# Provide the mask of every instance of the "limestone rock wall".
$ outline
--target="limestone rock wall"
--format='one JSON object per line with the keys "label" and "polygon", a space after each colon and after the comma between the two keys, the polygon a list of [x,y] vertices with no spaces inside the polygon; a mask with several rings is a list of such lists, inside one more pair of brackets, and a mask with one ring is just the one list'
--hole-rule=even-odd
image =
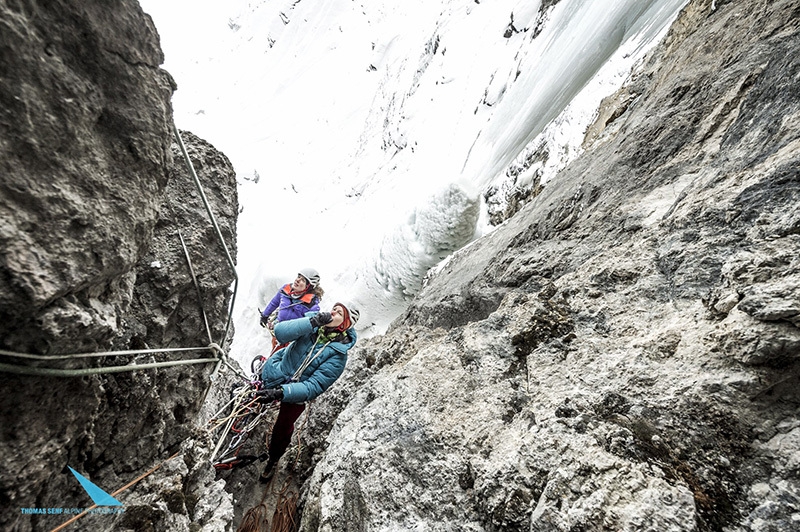
{"label": "limestone rock wall", "polygon": [[625,530],[635,531],[795,530],[800,499],[800,360],[800,254],[800,24],[800,5],[788,0],[765,3],[691,1],[647,63],[624,90],[636,97],[609,98],[625,107],[611,112],[588,150],[506,223],[448,261],[386,335],[363,343],[354,352],[343,380],[317,401],[300,472],[314,472],[303,487],[301,530],[521,530],[530,531]]}
{"label": "limestone rock wall", "polygon": [[[0,2],[0,323],[0,350],[48,355],[127,349],[209,346],[209,340],[196,287],[191,278],[178,233],[182,233],[197,276],[213,342],[222,342],[234,276],[173,137],[170,98],[175,86],[169,75],[158,66],[163,60],[154,26],[135,0],[114,1]],[[97,515],[85,517],[76,530],[227,530],[232,520],[232,502],[207,460],[209,446],[196,418],[210,381],[213,363],[124,373],[76,377],[30,376],[4,372],[0,376],[0,527],[4,530],[49,530],[67,520],[67,516],[25,515],[21,508],[86,508],[92,503],[66,466],[72,467],[110,493],[182,450],[155,473],[120,496],[127,512],[119,516]],[[236,255],[235,228],[238,211],[235,175],[229,160],[203,140],[183,131],[185,141],[234,261]],[[212,356],[205,351],[182,355],[152,354],[95,361],[84,360],[31,362],[3,355],[1,362],[40,367],[79,368]]]}
{"label": "limestone rock wall", "polygon": [[123,1],[111,6],[103,1],[3,2],[0,6],[0,45],[4,77],[0,89],[0,171],[3,176],[0,192],[0,257],[0,337],[3,347],[36,352],[72,352],[108,346],[116,331],[116,317],[125,305],[133,282],[132,268],[148,246],[167,178],[171,120],[170,98],[174,87],[170,76],[158,67],[163,60],[152,21],[144,15],[136,2]]}
{"label": "limestone rock wall", "polygon": [[[211,341],[221,344],[228,320],[230,295],[234,278],[226,253],[202,201],[200,193],[190,173],[178,144],[172,143],[170,179],[148,250],[136,265],[136,290],[129,310],[123,314],[120,337],[128,344],[144,347],[181,347],[207,346]],[[232,260],[236,259],[236,241],[235,236],[238,202],[234,169],[226,156],[190,132],[183,130],[180,134],[198,176]],[[191,278],[187,252],[197,281],[197,287]]]}

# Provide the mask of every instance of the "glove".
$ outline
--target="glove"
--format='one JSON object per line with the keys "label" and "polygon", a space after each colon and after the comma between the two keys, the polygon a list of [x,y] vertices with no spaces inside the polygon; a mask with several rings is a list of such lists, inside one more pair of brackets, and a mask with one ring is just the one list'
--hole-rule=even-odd
{"label": "glove", "polygon": [[331,314],[327,312],[320,312],[314,316],[310,318],[310,322],[313,327],[317,328],[330,323],[333,319]]}
{"label": "glove", "polygon": [[256,392],[256,401],[262,404],[269,404],[277,400],[281,400],[283,397],[283,392],[282,387],[271,389],[267,389]]}
{"label": "glove", "polygon": [[260,317],[260,323],[261,327],[267,327],[268,325],[269,320],[269,316],[263,315],[263,313]]}

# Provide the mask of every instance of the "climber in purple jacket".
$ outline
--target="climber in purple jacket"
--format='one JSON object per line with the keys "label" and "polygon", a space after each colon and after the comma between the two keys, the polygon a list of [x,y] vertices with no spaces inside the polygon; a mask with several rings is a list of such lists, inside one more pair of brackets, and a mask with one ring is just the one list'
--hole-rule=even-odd
{"label": "climber in purple jacket", "polygon": [[273,349],[277,346],[273,331],[275,323],[298,318],[304,317],[307,312],[319,311],[319,305],[324,291],[320,285],[320,274],[312,268],[305,268],[299,272],[294,282],[287,284],[280,289],[261,313],[260,320],[261,327],[267,327],[273,335]]}

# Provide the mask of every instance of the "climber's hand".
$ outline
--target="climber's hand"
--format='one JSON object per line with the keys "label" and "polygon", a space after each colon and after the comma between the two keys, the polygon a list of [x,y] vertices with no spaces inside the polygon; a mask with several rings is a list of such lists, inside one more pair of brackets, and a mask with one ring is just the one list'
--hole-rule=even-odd
{"label": "climber's hand", "polygon": [[277,387],[279,388],[267,389],[258,391],[255,395],[256,397],[256,401],[262,404],[269,404],[277,400],[281,400],[283,397],[283,392],[282,387]]}
{"label": "climber's hand", "polygon": [[325,325],[329,323],[333,320],[331,313],[325,312],[320,312],[314,316],[310,318],[310,322],[312,326],[316,328]]}

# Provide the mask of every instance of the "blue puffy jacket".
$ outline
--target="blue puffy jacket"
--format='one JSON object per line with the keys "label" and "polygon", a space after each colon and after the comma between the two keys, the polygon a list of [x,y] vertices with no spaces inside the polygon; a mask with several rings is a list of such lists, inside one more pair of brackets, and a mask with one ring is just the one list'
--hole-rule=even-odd
{"label": "blue puffy jacket", "polygon": [[319,303],[319,297],[313,293],[307,292],[299,298],[291,296],[291,284],[286,284],[282,289],[278,291],[267,306],[262,313],[263,316],[268,316],[278,309],[277,320],[279,322],[303,317],[308,312],[320,310]]}
{"label": "blue puffy jacket", "polygon": [[[284,403],[301,403],[312,400],[332,385],[343,372],[346,364],[348,350],[355,345],[357,338],[354,328],[347,329],[347,335],[340,341],[330,341],[310,324],[310,318],[317,313],[310,313],[307,317],[281,322],[275,325],[274,333],[279,343],[291,342],[288,346],[272,354],[265,362],[262,368],[261,377],[265,387],[270,388],[282,385]],[[293,376],[304,363],[308,366],[294,381]]]}

